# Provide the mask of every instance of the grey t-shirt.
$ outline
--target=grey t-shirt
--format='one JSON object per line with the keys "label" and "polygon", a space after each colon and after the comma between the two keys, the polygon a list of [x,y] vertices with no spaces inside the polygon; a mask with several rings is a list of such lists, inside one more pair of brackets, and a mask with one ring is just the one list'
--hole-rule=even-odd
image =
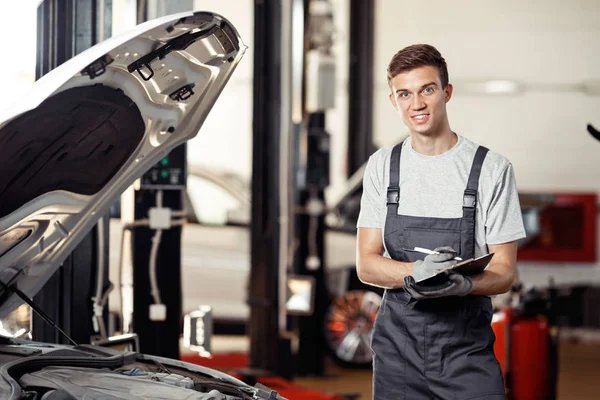
{"label": "grey t-shirt", "polygon": [[[400,166],[400,194],[398,214],[413,216],[445,218],[462,218],[463,195],[478,145],[458,134],[458,142],[452,149],[440,155],[428,156],[416,152],[412,147],[410,137],[403,143]],[[477,210],[475,257],[489,253],[487,245],[504,243],[524,238],[525,234],[514,173],[511,163],[504,157],[490,150],[487,154],[483,164],[479,182]],[[357,228],[380,228],[384,232],[386,214],[387,188],[389,183],[390,160],[393,147],[387,146],[380,149],[369,158],[363,178],[363,191],[360,211],[357,224]],[[383,256],[390,258],[387,248]]]}

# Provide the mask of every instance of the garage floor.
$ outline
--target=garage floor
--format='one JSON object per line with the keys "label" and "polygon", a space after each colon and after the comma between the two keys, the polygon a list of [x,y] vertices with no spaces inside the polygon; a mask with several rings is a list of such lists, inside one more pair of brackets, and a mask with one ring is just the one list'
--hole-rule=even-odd
{"label": "garage floor", "polygon": [[[589,400],[600,399],[600,342],[578,342],[565,341],[560,344],[560,355],[558,393],[558,400]],[[296,378],[293,383],[300,387],[334,393],[359,393],[361,400],[371,400],[371,387],[372,381],[371,370],[349,369],[341,368],[329,360],[327,366],[327,376],[316,378]],[[247,352],[247,338],[242,337],[232,338],[215,338],[213,347],[216,352]]]}

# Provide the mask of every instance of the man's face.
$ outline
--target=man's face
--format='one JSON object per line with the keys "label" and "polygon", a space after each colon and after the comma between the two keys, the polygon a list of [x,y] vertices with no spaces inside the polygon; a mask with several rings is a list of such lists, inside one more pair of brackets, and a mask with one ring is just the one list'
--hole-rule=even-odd
{"label": "man's face", "polygon": [[412,133],[433,137],[440,133],[445,126],[447,121],[446,104],[450,99],[452,92],[452,87],[449,83],[443,90],[438,69],[433,66],[423,66],[397,75],[390,82],[392,92],[389,97],[395,109],[401,113],[404,122]]}

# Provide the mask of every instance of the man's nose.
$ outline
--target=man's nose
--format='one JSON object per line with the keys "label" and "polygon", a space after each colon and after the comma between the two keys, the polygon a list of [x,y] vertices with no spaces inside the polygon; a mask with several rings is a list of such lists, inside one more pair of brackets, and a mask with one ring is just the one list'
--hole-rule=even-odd
{"label": "man's nose", "polygon": [[412,103],[411,105],[412,109],[416,111],[421,110],[427,106],[423,100],[423,98],[419,95],[413,97]]}

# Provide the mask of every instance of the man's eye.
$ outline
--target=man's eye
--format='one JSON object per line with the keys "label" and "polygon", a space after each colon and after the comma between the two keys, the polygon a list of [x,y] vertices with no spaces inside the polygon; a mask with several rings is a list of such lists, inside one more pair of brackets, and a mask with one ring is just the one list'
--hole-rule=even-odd
{"label": "man's eye", "polygon": [[434,89],[433,91],[433,88],[429,87],[424,89],[424,93],[429,94],[433,93]]}
{"label": "man's eye", "polygon": [[409,97],[409,93],[407,92],[404,92],[400,93],[399,97],[402,98],[407,98]]}

